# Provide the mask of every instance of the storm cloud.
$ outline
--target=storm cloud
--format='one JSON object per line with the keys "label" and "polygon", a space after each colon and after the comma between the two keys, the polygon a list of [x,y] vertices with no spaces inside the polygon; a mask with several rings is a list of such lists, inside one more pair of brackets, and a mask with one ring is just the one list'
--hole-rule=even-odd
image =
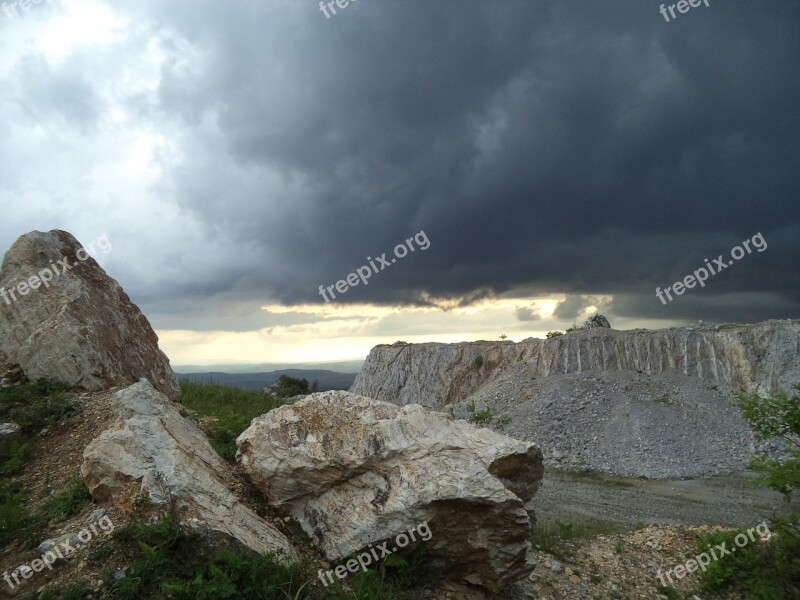
{"label": "storm cloud", "polygon": [[[116,249],[104,264],[161,327],[243,330],[304,321],[299,316],[253,315],[254,306],[270,301],[289,306],[322,303],[317,286],[330,284],[424,229],[432,243],[336,301],[391,306],[461,306],[510,294],[566,294],[555,315],[568,321],[600,297],[612,298],[606,311],[625,319],[734,320],[797,317],[800,307],[800,168],[800,3],[715,2],[665,23],[656,2],[551,0],[487,2],[361,0],[327,20],[312,0],[227,3],[189,0],[112,3],[53,0],[11,18],[0,14],[0,181],[0,247],[31,229],[64,228],[87,240],[107,232]],[[770,248],[748,257],[665,307],[654,294],[760,230]],[[522,322],[539,319],[536,309],[521,307],[514,314]]]}

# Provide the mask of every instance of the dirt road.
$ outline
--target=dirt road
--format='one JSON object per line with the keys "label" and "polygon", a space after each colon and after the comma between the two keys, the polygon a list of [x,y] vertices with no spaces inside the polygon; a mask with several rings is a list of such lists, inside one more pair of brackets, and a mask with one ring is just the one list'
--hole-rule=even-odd
{"label": "dirt road", "polygon": [[537,519],[567,522],[595,522],[626,526],[638,524],[713,524],[733,526],[740,525],[752,526],[768,518],[775,512],[787,510],[780,494],[750,484],[751,475],[744,473],[704,479],[680,480],[650,480],[618,478],[547,470],[541,487],[534,500]]}

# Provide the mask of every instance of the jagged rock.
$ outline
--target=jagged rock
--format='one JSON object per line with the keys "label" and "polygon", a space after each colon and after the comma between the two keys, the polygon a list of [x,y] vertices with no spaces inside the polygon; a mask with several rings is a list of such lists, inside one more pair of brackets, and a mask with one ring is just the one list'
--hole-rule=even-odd
{"label": "jagged rock", "polygon": [[[46,378],[89,390],[128,385],[144,376],[170,398],[177,398],[181,392],[167,357],[158,349],[158,339],[147,320],[114,279],[108,276],[72,235],[64,231],[54,230],[46,233],[35,231],[21,236],[6,253],[0,271],[0,361],[0,368],[18,364],[28,379]],[[47,278],[46,269],[50,274],[50,281],[43,283],[40,274]],[[67,271],[63,261],[71,267]],[[56,276],[54,269],[62,273]]]}
{"label": "jagged rock", "polygon": [[295,559],[296,555],[288,539],[279,531],[237,500],[225,482],[233,479],[230,468],[214,450],[203,433],[192,423],[179,414],[179,406],[169,401],[146,380],[115,393],[115,407],[118,412],[117,422],[86,446],[81,473],[93,498],[102,504],[111,504],[129,512],[136,497],[143,493],[147,503],[162,512],[171,512],[178,521],[203,530],[210,530],[238,540],[246,546],[260,553],[281,550],[290,559]]}
{"label": "jagged rock", "polygon": [[495,590],[527,575],[532,567],[528,562],[530,519],[527,509],[543,475],[541,451],[533,443],[521,442],[414,405],[400,406],[340,391],[316,393],[294,404],[283,406],[253,420],[250,427],[237,438],[237,458],[248,476],[270,502],[295,518],[329,560],[339,561],[342,557],[385,539],[391,548],[394,537],[427,521],[432,535],[425,545],[432,560],[447,576]]}
{"label": "jagged rock", "polygon": [[611,328],[610,324],[608,320],[604,315],[596,314],[591,317],[585,321],[582,327],[583,329],[604,328],[609,329]]}
{"label": "jagged rock", "polygon": [[[530,339],[518,343],[498,342],[476,342],[449,344],[435,343],[377,346],[372,349],[350,391],[354,393],[402,404],[418,402],[429,408],[439,409],[468,397],[487,382],[493,371],[525,371],[529,377],[538,378],[567,373],[618,371],[640,372],[649,375],[672,373],[701,378],[711,384],[722,384],[734,390],[762,394],[777,391],[788,391],[800,378],[800,320],[773,321],[749,325],[705,325],[655,330],[640,329],[621,331],[600,327],[577,331],[548,340]],[[483,358],[481,369],[476,368],[475,361],[479,355]]]}

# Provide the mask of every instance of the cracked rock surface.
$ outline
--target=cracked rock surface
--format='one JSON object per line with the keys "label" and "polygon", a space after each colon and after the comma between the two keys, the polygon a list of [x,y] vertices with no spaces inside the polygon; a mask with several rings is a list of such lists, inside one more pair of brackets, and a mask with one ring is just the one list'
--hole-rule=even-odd
{"label": "cracked rock surface", "polygon": [[114,424],[92,441],[84,450],[81,473],[93,498],[101,504],[116,506],[127,512],[131,510],[136,497],[143,495],[148,505],[162,512],[172,514],[179,522],[235,539],[259,553],[282,551],[288,559],[296,560],[297,556],[288,539],[278,530],[240,502],[230,490],[234,478],[230,466],[219,457],[201,430],[178,413],[180,408],[155,389],[145,378],[137,383],[116,393],[112,405],[117,415]]}
{"label": "cracked rock surface", "polygon": [[422,544],[435,565],[450,579],[466,581],[494,591],[529,574],[530,504],[543,475],[541,450],[533,443],[519,441],[413,405],[400,406],[345,392],[338,391],[313,394],[291,405],[282,406],[256,419],[237,440],[237,457],[244,470],[268,501],[295,518],[329,560],[337,561],[351,553],[388,539],[387,550],[398,550],[395,537],[427,522],[431,539],[409,544],[409,548]]}
{"label": "cracked rock surface", "polygon": [[[175,400],[180,394],[178,382],[166,356],[158,347],[158,339],[149,322],[116,281],[108,275],[72,235],[64,231],[55,230],[48,232],[33,231],[20,237],[6,253],[0,271],[0,290],[4,290],[6,297],[0,301],[0,372],[18,365],[28,380],[43,378],[62,382],[72,387],[93,391],[133,384],[144,376],[161,392]],[[38,274],[48,277],[43,270],[50,270],[50,281],[43,284]]]}

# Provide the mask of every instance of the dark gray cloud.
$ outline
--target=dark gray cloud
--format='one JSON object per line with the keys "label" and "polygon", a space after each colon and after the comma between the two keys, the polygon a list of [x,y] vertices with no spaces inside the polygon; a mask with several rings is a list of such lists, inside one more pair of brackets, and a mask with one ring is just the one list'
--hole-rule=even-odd
{"label": "dark gray cloud", "polygon": [[[554,0],[487,2],[358,1],[328,21],[313,1],[221,2],[179,0],[112,7],[126,20],[125,43],[75,52],[65,62],[47,63],[29,53],[3,70],[31,127],[60,123],[77,138],[104,129],[115,105],[134,123],[161,133],[166,141],[154,159],[160,171],[148,189],[149,206],[170,205],[169,216],[151,215],[160,243],[130,249],[129,261],[114,256],[117,278],[131,282],[133,296],[157,308],[163,326],[201,326],[202,307],[178,317],[181,307],[212,297],[225,304],[218,321],[234,330],[246,329],[259,300],[270,297],[286,303],[322,302],[316,287],[331,284],[424,228],[432,244],[426,252],[415,252],[341,297],[341,301],[421,305],[450,299],[456,306],[518,290],[570,294],[555,315],[569,321],[588,303],[587,296],[614,295],[611,310],[620,317],[739,320],[799,316],[800,207],[800,48],[798,3],[713,2],[666,24],[655,2],[624,0],[612,3]],[[770,245],[664,307],[654,291],[678,280],[760,230]],[[137,75],[151,54],[158,66],[152,85],[136,87]],[[32,220],[17,219],[1,231],[5,247],[22,231],[11,229]],[[59,225],[73,229],[83,213],[78,208]],[[268,327],[287,317],[260,317],[259,326]],[[536,314],[522,307],[516,318],[530,321]],[[30,193],[34,187],[21,180],[14,192]],[[93,185],[88,177],[75,177],[81,185]],[[0,145],[0,160],[12,150]]]}
{"label": "dark gray cloud", "polygon": [[535,321],[541,320],[541,315],[537,312],[535,308],[527,307],[517,307],[515,314],[516,318],[520,321],[524,322]]}

